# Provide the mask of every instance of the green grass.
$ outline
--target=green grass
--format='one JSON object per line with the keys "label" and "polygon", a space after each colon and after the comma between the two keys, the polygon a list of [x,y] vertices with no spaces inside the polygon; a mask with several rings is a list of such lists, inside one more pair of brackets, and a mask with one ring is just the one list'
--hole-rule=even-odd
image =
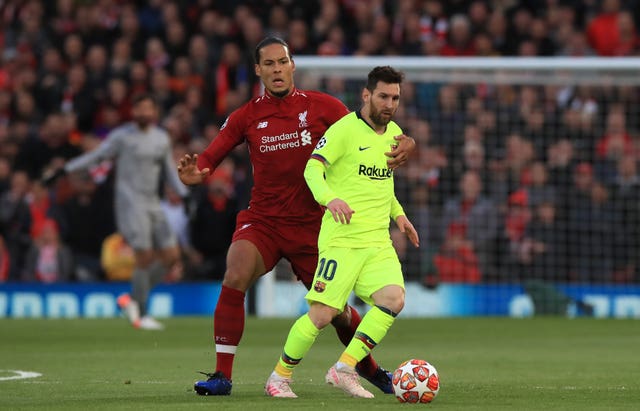
{"label": "green grass", "polygon": [[[0,381],[0,410],[47,409],[55,410],[116,409],[215,409],[252,411],[273,410],[402,410],[414,407],[448,410],[635,410],[640,402],[640,323],[632,320],[610,320],[541,318],[521,320],[488,318],[466,319],[399,319],[374,353],[381,364],[390,368],[411,357],[427,359],[439,369],[442,387],[439,395],[431,405],[399,404],[393,397],[376,392],[374,400],[352,399],[323,383],[324,374],[342,350],[332,329],[325,330],[296,372],[293,388],[300,398],[294,400],[268,398],[263,395],[263,384],[276,361],[292,320],[249,319],[235,365],[233,394],[229,397],[199,397],[191,389],[197,370],[212,370],[215,355],[211,338],[212,322],[210,318],[177,318],[166,321],[167,331],[145,332],[131,329],[122,319],[96,320],[0,320],[0,370],[22,370],[40,372],[42,377],[20,380]],[[0,378],[11,374],[0,371]]]}

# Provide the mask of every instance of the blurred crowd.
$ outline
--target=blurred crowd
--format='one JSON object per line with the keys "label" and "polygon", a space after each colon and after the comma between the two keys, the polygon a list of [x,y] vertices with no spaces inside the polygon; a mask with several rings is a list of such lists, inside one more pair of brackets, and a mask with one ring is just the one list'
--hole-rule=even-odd
{"label": "blurred crowd", "polygon": [[[113,228],[113,163],[105,162],[85,173],[71,174],[50,188],[40,183],[43,173],[96,146],[115,127],[129,120],[132,95],[150,91],[162,107],[161,124],[171,136],[175,158],[204,150],[230,112],[262,91],[253,70],[252,51],[265,35],[278,35],[289,42],[294,57],[303,55],[528,56],[639,56],[639,1],[603,0],[423,0],[139,1],[115,0],[4,0],[0,6],[0,281],[86,281],[127,279],[133,264],[132,253]],[[392,237],[406,267],[408,278],[431,285],[441,281],[470,282],[540,279],[564,282],[639,282],[638,264],[640,188],[637,169],[640,92],[637,87],[431,84],[406,82],[398,123],[419,143],[409,164],[396,172],[398,195],[420,230],[424,246],[414,251],[393,231]],[[167,279],[221,279],[237,210],[247,205],[251,181],[251,169],[246,151],[241,147],[214,172],[207,185],[193,190],[189,199],[183,199],[164,186],[165,208],[182,246],[185,264],[167,275]],[[327,78],[317,87],[342,99],[351,109],[357,109],[360,85],[338,78]]]}

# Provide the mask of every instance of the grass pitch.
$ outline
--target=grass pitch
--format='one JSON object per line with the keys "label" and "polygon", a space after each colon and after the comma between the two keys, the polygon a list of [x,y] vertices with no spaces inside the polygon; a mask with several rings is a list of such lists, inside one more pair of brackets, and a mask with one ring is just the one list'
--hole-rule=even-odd
{"label": "grass pitch", "polygon": [[[433,363],[439,371],[442,387],[437,398],[429,405],[400,404],[391,395],[384,395],[364,381],[376,396],[373,400],[348,398],[340,391],[325,385],[323,381],[326,370],[337,358],[342,349],[332,329],[326,329],[296,371],[293,387],[300,399],[270,399],[263,394],[263,385],[277,359],[293,319],[249,319],[235,364],[233,393],[228,397],[199,397],[192,390],[192,382],[199,378],[196,370],[213,371],[212,319],[208,318],[177,318],[164,321],[168,328],[161,332],[133,330],[123,319],[75,320],[0,320],[0,410],[168,409],[273,410],[403,410],[415,407],[449,410],[636,410],[640,403],[640,322],[632,320],[612,320],[541,318],[519,320],[500,318],[449,319],[398,319],[385,339],[373,353],[383,366],[391,369],[407,358],[423,358]],[[43,375],[36,378],[8,380],[14,373],[7,370],[32,371]]]}

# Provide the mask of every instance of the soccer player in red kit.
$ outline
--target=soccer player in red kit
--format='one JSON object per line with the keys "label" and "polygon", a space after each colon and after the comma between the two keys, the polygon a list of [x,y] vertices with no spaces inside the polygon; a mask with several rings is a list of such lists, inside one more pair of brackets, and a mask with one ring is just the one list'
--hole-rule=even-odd
{"label": "soccer player in red kit", "polygon": [[[207,374],[207,381],[197,381],[193,387],[199,395],[230,395],[232,368],[236,349],[243,334],[245,315],[244,308],[245,292],[258,278],[271,270],[282,257],[288,259],[298,279],[309,289],[312,282],[317,262],[317,240],[323,212],[306,185],[303,174],[306,163],[313,149],[328,127],[349,112],[342,102],[332,96],[316,91],[305,91],[295,88],[293,77],[295,66],[286,42],[276,37],[268,37],[259,43],[255,50],[255,71],[264,85],[266,93],[250,101],[235,111],[227,118],[218,135],[201,155],[186,155],[178,161],[178,173],[183,183],[193,185],[202,183],[216,166],[238,145],[244,142],[248,145],[254,180],[249,207],[238,214],[232,242],[227,254],[227,266],[214,316],[214,333],[216,349],[216,372]],[[390,374],[376,363],[370,355],[357,365],[359,373],[386,393],[392,392]],[[348,344],[360,321],[360,315],[351,307],[346,307],[343,313],[332,322],[343,344]],[[406,161],[408,154],[415,146],[415,140],[405,136],[398,136],[398,148],[389,153],[389,166],[394,168]]]}

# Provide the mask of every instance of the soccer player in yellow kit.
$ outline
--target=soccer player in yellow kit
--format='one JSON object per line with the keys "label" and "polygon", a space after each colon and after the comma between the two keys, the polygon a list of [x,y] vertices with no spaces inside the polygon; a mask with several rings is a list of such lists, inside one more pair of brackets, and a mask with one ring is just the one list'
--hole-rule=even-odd
{"label": "soccer player in yellow kit", "polygon": [[291,328],[281,356],[265,386],[265,391],[268,396],[293,398],[297,397],[290,387],[293,370],[310,348],[322,329],[344,308],[351,291],[371,306],[357,329],[353,338],[334,366],[330,368],[325,377],[326,382],[355,397],[372,398],[373,394],[362,387],[354,366],[381,341],[404,305],[404,283],[400,263],[391,242],[389,231],[390,218],[394,219],[399,228],[415,246],[419,246],[418,234],[406,216],[394,193],[393,171],[387,167],[385,153],[396,144],[393,136],[402,135],[402,130],[392,119],[399,105],[400,90],[403,74],[388,66],[374,68],[369,74],[367,83],[362,92],[363,106],[361,110],[349,114],[332,125],[318,143],[306,166],[304,176],[316,200],[326,207],[318,240],[319,260],[312,286],[306,296],[310,310],[298,319]]}

